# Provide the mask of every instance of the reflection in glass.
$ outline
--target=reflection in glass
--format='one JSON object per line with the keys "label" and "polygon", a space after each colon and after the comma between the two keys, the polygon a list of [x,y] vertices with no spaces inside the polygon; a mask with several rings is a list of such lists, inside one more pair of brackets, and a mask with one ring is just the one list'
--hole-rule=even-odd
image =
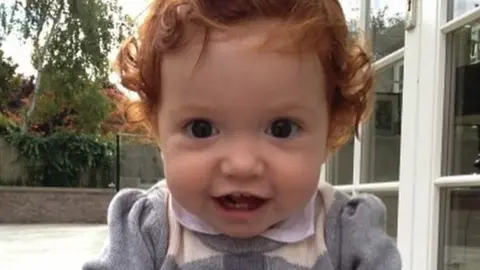
{"label": "reflection in glass", "polygon": [[385,228],[388,235],[396,239],[397,238],[398,216],[398,193],[396,192],[377,192],[379,193],[374,193],[374,195],[381,199],[384,204],[385,204],[387,212],[386,215],[386,228]]}
{"label": "reflection in glass", "polygon": [[448,16],[449,20],[456,18],[480,6],[480,0],[449,0],[449,14]]}
{"label": "reflection in glass", "polygon": [[369,24],[370,26],[370,32],[372,37],[374,50],[374,58],[377,60],[404,47],[405,40],[404,1],[392,0],[371,0],[371,7]]}
{"label": "reflection in glass", "polygon": [[348,142],[333,155],[332,155],[327,163],[326,170],[326,178],[328,182],[334,185],[351,185],[353,182],[353,166],[354,144],[354,139],[352,139]]}
{"label": "reflection in glass", "polygon": [[447,95],[446,100],[451,103],[445,107],[452,108],[448,111],[447,118],[447,140],[445,160],[447,166],[444,166],[443,175],[451,175],[468,174],[480,172],[480,91],[478,87],[480,84],[480,23],[478,22],[463,27],[453,33],[450,37],[450,41],[448,55],[450,70],[446,71],[450,78],[447,81]]}
{"label": "reflection in glass", "polygon": [[403,83],[403,61],[399,61],[377,74],[376,86],[375,109],[369,120],[365,125],[362,137],[362,163],[361,182],[390,182],[399,180],[400,152],[401,130],[402,101]]}
{"label": "reflection in glass", "polygon": [[441,242],[439,250],[439,270],[479,269],[480,261],[480,188],[457,188],[443,191],[442,201],[444,205],[442,213],[441,224]]}
{"label": "reflection in glass", "polygon": [[354,33],[358,30],[359,26],[358,24],[360,16],[360,9],[359,11],[360,4],[360,0],[340,0],[340,3],[344,12],[348,25],[350,33]]}
{"label": "reflection in glass", "polygon": [[[330,157],[326,165],[326,180],[333,185],[351,185],[353,182],[353,167],[354,145],[354,140],[352,139]],[[360,0],[339,0],[342,7],[349,26],[350,33],[354,34],[359,29],[358,23],[360,15],[359,6],[360,8]]]}

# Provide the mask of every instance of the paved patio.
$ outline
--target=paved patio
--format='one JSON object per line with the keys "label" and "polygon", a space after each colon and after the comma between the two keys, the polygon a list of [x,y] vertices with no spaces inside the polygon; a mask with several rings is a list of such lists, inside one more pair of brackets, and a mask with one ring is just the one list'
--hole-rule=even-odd
{"label": "paved patio", "polygon": [[99,253],[107,236],[107,229],[105,225],[0,225],[0,270],[79,270],[84,261],[91,258]]}
{"label": "paved patio", "polygon": [[[83,263],[87,260],[99,254],[102,247],[107,236],[107,229],[106,225],[0,225],[0,270],[80,270]],[[449,266],[457,265],[457,267],[447,269],[477,270],[480,263],[480,248],[470,248],[462,246],[449,246]]]}

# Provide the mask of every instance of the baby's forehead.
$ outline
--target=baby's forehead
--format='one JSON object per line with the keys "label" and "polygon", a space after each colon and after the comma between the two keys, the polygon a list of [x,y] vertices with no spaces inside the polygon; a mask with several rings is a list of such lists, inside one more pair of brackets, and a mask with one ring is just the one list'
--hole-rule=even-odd
{"label": "baby's forehead", "polygon": [[186,90],[190,87],[198,88],[204,85],[208,87],[218,87],[220,83],[222,87],[236,88],[240,91],[244,88],[256,88],[260,90],[275,88],[289,87],[293,89],[298,88],[309,88],[313,84],[317,89],[324,85],[324,77],[322,65],[314,53],[307,53],[299,55],[288,55],[280,53],[254,50],[250,48],[250,43],[243,47],[241,45],[231,46],[227,44],[214,42],[203,50],[197,47],[191,47],[182,54],[166,56],[163,63],[161,78],[161,91],[168,91],[172,89],[176,91]]}
{"label": "baby's forehead", "polygon": [[[173,52],[164,53],[162,64],[162,80],[186,81],[205,70],[221,74],[225,68],[236,68],[241,72],[241,66],[250,66],[258,68],[267,65],[271,67],[271,72],[279,72],[293,76],[297,73],[301,73],[303,69],[313,69],[317,77],[321,77],[323,69],[316,51],[295,51],[295,49],[284,49],[291,46],[285,33],[280,33],[275,30],[282,25],[267,21],[263,22],[251,23],[223,30],[211,30],[207,38],[203,31],[191,31],[181,47]],[[165,83],[168,87],[168,82],[163,82],[161,87]]]}
{"label": "baby's forehead", "polygon": [[[212,32],[205,45],[205,36],[199,33],[193,35],[183,47],[173,53],[168,53],[163,57],[160,94],[163,104],[170,103],[167,107],[187,104],[206,105],[202,107],[211,107],[213,103],[223,106],[225,110],[232,107],[242,110],[249,110],[248,106],[258,105],[260,110],[262,105],[258,101],[275,108],[295,105],[299,107],[303,104],[311,107],[318,106],[318,101],[324,96],[325,88],[323,69],[319,59],[315,52],[303,52],[295,54],[282,52],[264,45],[266,41],[270,42],[270,32],[266,31],[276,25],[266,23],[255,28],[256,25],[248,25],[223,31]],[[254,31],[247,31],[253,27]]]}
{"label": "baby's forehead", "polygon": [[276,20],[258,20],[232,26],[227,29],[221,29],[207,28],[191,25],[187,26],[182,40],[175,49],[164,54],[164,60],[185,60],[198,59],[202,56],[213,50],[222,51],[247,51],[260,53],[283,53],[288,54],[317,53],[313,48],[302,51],[300,41],[297,42],[298,34],[295,34],[288,30],[285,22]]}

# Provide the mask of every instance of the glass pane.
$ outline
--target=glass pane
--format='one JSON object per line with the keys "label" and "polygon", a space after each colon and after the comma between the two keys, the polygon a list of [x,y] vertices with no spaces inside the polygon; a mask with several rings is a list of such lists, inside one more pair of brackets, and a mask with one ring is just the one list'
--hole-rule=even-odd
{"label": "glass pane", "polygon": [[386,221],[386,228],[385,228],[388,235],[396,239],[397,235],[398,215],[398,192],[377,192],[372,194],[380,198],[385,205],[386,207],[387,212]]}
{"label": "glass pane", "polygon": [[353,33],[357,32],[359,26],[358,24],[360,16],[360,9],[359,11],[360,4],[360,0],[340,0],[340,3],[344,12],[346,19],[347,20],[350,32]]}
{"label": "glass pane", "polygon": [[439,220],[445,220],[441,224],[441,237],[442,239],[439,250],[439,270],[454,270],[461,269],[469,270],[478,269],[480,264],[480,188],[456,188],[443,191],[442,201],[444,205],[442,213],[445,216]]}
{"label": "glass pane", "polygon": [[390,182],[399,180],[400,153],[401,131],[401,121],[403,82],[403,60],[398,62],[378,73],[376,83],[376,96],[374,112],[367,123],[365,123],[362,138],[362,148],[363,152],[362,159],[362,169],[361,182],[365,183],[374,182]]}
{"label": "glass pane", "polygon": [[387,55],[404,47],[405,39],[405,25],[404,16],[405,2],[397,0],[371,0],[370,18],[369,22],[371,35],[373,40],[374,54],[375,59],[378,60]]}
{"label": "glass pane", "polygon": [[[326,180],[334,185],[351,185],[353,182],[353,170],[354,140],[352,139],[341,148],[333,155],[330,158],[326,165]],[[360,0],[339,0],[342,7],[349,26],[350,33],[354,35],[358,30],[359,26],[358,24],[360,16]]]}
{"label": "glass pane", "polygon": [[326,169],[326,178],[328,182],[334,185],[351,185],[353,182],[353,166],[354,144],[354,139],[352,139],[347,143],[334,154],[330,158],[327,164]]}
{"label": "glass pane", "polygon": [[449,12],[448,16],[449,20],[453,19],[462,15],[463,15],[471,10],[480,6],[480,0],[449,0]]}
{"label": "glass pane", "polygon": [[480,21],[466,26],[456,31],[449,36],[449,47],[447,56],[449,69],[447,72],[447,96],[446,96],[448,112],[447,117],[448,137],[446,148],[445,160],[447,165],[442,173],[445,175],[454,175],[475,173],[480,171],[480,87],[480,43]]}

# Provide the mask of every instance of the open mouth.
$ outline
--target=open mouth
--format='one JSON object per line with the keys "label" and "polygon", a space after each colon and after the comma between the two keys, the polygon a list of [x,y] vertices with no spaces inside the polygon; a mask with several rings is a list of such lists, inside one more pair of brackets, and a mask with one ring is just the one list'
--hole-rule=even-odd
{"label": "open mouth", "polygon": [[267,202],[267,199],[262,198],[248,194],[236,193],[234,194],[230,194],[214,198],[219,205],[224,209],[230,211],[251,211],[256,210],[262,206]]}

